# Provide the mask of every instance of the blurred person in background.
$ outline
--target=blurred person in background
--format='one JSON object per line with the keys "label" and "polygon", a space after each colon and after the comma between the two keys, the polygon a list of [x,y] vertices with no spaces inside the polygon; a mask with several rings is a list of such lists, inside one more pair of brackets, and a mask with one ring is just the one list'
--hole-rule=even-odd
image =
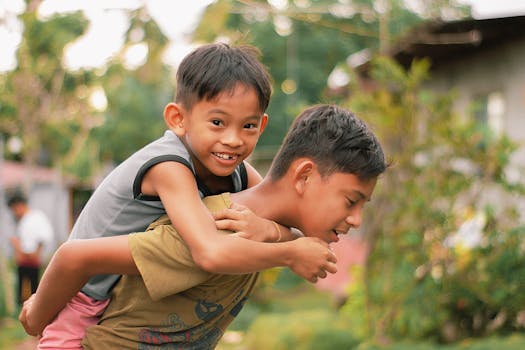
{"label": "blurred person in background", "polygon": [[14,250],[14,258],[17,266],[18,276],[18,302],[21,306],[24,301],[30,297],[37,289],[42,263],[42,254],[47,244],[50,244],[53,238],[53,229],[51,223],[43,212],[29,207],[26,197],[19,190],[8,197],[8,205],[12,212],[16,221],[16,229],[14,234],[10,238],[10,242]]}

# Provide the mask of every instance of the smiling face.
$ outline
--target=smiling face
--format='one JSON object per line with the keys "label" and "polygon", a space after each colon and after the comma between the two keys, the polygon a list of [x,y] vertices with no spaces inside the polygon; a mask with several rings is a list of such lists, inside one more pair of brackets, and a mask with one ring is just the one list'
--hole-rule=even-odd
{"label": "smiling face", "polygon": [[358,228],[361,224],[363,207],[370,199],[378,178],[363,181],[353,174],[339,172],[323,177],[315,171],[305,179],[303,196],[298,209],[300,213],[298,217],[297,228],[301,230],[305,236],[312,236],[317,237],[328,243],[339,241],[338,235],[347,233],[351,228]]}
{"label": "smiling face", "polygon": [[181,105],[171,104],[165,110],[165,118],[168,125],[182,140],[190,151],[197,175],[203,179],[215,176],[222,177],[231,175],[236,167],[251,154],[267,122],[267,116],[261,112],[257,95],[254,89],[238,83],[232,91],[225,91],[212,100],[202,100],[194,104],[190,111],[185,110]]}

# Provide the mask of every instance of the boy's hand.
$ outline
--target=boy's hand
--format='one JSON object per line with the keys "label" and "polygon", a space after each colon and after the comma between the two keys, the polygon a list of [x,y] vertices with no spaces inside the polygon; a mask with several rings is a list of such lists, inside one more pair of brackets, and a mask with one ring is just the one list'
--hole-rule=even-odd
{"label": "boy's hand", "polygon": [[260,217],[255,214],[248,208],[239,204],[233,203],[229,208],[213,213],[217,229],[222,230],[229,230],[235,232],[239,236],[248,239],[261,242],[273,242],[277,240],[279,233],[276,228],[274,222]]}
{"label": "boy's hand", "polygon": [[338,271],[336,265],[337,259],[335,255],[330,249],[327,243],[315,237],[302,237],[288,243],[290,244],[294,244],[294,252],[288,265],[292,271],[301,277],[313,283],[317,282],[319,278],[325,278],[328,273],[334,273]]}
{"label": "boy's hand", "polygon": [[39,335],[37,331],[31,328],[28,323],[27,316],[31,309],[35,296],[35,294],[32,294],[23,304],[23,306],[21,311],[19,315],[19,320],[23,326],[23,327],[28,335],[34,336],[38,336]]}

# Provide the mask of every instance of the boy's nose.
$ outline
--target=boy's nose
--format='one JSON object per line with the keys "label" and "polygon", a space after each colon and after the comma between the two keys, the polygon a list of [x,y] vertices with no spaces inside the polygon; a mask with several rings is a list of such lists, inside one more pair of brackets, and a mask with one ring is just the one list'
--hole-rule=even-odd
{"label": "boy's nose", "polygon": [[242,145],[243,144],[243,140],[237,132],[232,131],[230,132],[225,132],[222,139],[222,143],[231,147],[238,147]]}
{"label": "boy's nose", "polygon": [[346,217],[345,222],[352,228],[356,229],[360,227],[362,220],[362,216],[360,211],[356,212],[355,212]]}

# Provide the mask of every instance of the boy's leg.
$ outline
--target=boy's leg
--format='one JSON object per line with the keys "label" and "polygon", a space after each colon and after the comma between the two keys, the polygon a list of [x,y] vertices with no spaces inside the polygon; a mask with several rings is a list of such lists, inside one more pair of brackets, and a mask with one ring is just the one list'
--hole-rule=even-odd
{"label": "boy's leg", "polygon": [[28,273],[29,271],[30,289],[30,293],[29,295],[24,301],[28,299],[32,294],[36,293],[37,287],[38,287],[39,271],[39,267],[30,267]]}
{"label": "boy's leg", "polygon": [[101,301],[95,300],[80,292],[79,292],[44,330],[42,336],[39,341],[38,349],[67,349],[71,350],[76,349],[82,349],[81,342],[85,335],[85,331],[89,326],[97,324],[98,320],[109,303],[109,299]]}
{"label": "boy's leg", "polygon": [[18,277],[17,290],[17,301],[18,305],[22,305],[24,300],[23,299],[23,295],[22,291],[23,289],[24,277],[23,272],[24,274],[23,267],[19,266],[17,268]]}
{"label": "boy's leg", "polygon": [[24,301],[28,299],[31,295],[35,293],[38,285],[39,269],[38,267],[18,266],[18,301],[19,305],[22,305]]}
{"label": "boy's leg", "polygon": [[32,276],[30,267],[22,266],[18,266],[18,302],[20,306],[31,296],[32,288]]}

